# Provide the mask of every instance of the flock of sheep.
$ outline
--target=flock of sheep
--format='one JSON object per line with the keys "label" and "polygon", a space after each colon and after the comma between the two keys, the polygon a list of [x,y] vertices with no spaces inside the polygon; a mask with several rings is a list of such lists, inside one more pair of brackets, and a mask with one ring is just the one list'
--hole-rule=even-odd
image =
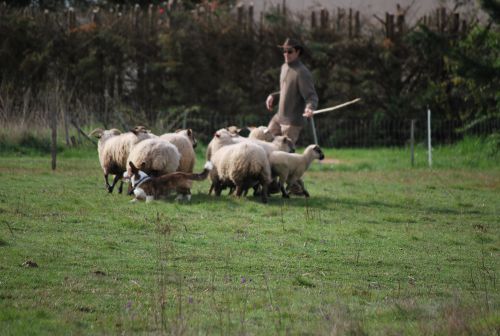
{"label": "flock of sheep", "polygon": [[[233,126],[216,131],[213,138],[207,147],[205,171],[201,174],[192,174],[196,157],[194,150],[197,142],[191,129],[181,130],[174,133],[168,133],[158,136],[153,134],[143,126],[138,126],[128,132],[122,133],[116,129],[105,130],[97,129],[89,134],[98,138],[98,154],[108,192],[112,192],[116,184],[120,181],[118,192],[122,193],[124,180],[132,181],[129,187],[129,194],[135,194],[133,201],[144,199],[148,200],[168,195],[148,195],[149,189],[139,186],[136,179],[141,178],[141,183],[147,180],[151,182],[154,177],[162,176],[164,180],[156,179],[157,182],[179,180],[174,184],[178,200],[190,200],[191,195],[190,191],[192,180],[200,180],[208,175],[212,182],[209,192],[219,196],[224,188],[229,188],[231,195],[234,191],[238,197],[246,194],[250,188],[254,188],[254,195],[259,195],[265,204],[270,194],[281,192],[283,197],[289,198],[291,188],[296,193],[309,197],[301,178],[314,159],[324,159],[324,154],[317,145],[309,145],[302,154],[296,154],[294,145],[287,136],[272,136],[263,126],[252,129],[248,137],[239,136],[237,128]],[[115,176],[111,185],[108,179],[109,175]]]}

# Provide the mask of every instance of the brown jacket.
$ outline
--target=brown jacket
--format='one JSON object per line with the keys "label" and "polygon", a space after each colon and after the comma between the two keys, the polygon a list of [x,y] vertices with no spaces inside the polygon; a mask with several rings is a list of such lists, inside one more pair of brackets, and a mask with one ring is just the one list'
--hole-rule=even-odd
{"label": "brown jacket", "polygon": [[306,106],[314,110],[318,107],[318,97],[315,90],[312,76],[310,72],[299,59],[289,64],[284,63],[281,69],[280,80],[280,91],[271,94],[274,95],[279,95],[279,106],[277,114],[279,124],[298,126],[303,126],[305,118],[302,115]]}

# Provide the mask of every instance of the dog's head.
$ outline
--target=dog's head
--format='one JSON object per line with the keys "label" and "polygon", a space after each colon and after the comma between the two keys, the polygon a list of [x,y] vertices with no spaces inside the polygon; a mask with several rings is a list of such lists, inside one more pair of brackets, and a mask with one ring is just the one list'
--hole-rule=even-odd
{"label": "dog's head", "polygon": [[[124,172],[124,178],[130,181],[131,185],[131,187],[128,193],[129,195],[133,194],[133,193],[137,195],[137,190],[140,189],[144,192],[139,186],[145,182],[150,180],[151,178],[143,171],[136,167],[133,163],[134,162],[129,162],[130,169],[131,175],[130,173],[130,177],[128,172]],[[144,167],[145,163],[144,161],[141,166]]]}

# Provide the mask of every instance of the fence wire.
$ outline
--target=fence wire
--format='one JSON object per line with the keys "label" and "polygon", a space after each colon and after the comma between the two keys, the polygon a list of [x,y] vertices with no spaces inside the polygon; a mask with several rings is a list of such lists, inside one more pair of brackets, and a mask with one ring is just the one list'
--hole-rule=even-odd
{"label": "fence wire", "polygon": [[[322,120],[316,117],[315,122],[319,145],[326,147],[399,147],[409,145],[411,140],[411,119],[377,121],[365,119],[334,119]],[[500,119],[491,119],[468,127],[458,120],[431,120],[431,133],[433,144],[449,144],[457,142],[467,136],[486,136],[490,134],[500,132]],[[187,120],[186,125],[196,131],[199,139],[206,143],[210,140],[216,130],[232,125],[240,127],[267,125],[270,119],[270,115],[266,117],[258,118],[254,116],[247,118],[243,116],[235,117],[223,117],[215,116],[207,118]],[[427,120],[423,118],[414,120],[414,143],[424,143],[427,138]],[[298,141],[298,146],[305,146],[314,142],[311,123],[307,122]]]}

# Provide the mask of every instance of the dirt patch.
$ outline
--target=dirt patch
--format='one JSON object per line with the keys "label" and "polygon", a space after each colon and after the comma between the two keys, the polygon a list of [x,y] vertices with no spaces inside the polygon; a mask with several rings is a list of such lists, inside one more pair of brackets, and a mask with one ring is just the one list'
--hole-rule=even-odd
{"label": "dirt patch", "polygon": [[340,160],[331,158],[326,158],[320,161],[320,162],[324,164],[340,164],[341,162]]}

